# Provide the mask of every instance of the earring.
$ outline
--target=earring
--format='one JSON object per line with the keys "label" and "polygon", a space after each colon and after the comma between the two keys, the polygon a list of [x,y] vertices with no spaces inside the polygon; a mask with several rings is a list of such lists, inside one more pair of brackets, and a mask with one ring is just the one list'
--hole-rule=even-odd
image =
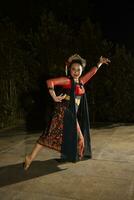
{"label": "earring", "polygon": [[65,73],[67,77],[68,74],[68,68],[66,64],[65,69]]}

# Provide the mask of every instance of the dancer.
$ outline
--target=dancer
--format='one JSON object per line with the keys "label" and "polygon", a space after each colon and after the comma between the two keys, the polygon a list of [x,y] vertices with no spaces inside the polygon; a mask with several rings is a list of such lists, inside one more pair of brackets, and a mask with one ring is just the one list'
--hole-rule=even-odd
{"label": "dancer", "polygon": [[[66,65],[66,77],[60,77],[47,80],[47,84],[49,92],[55,103],[55,109],[52,115],[51,121],[38,139],[31,153],[26,155],[24,163],[24,169],[27,170],[32,162],[40,151],[45,147],[53,149],[61,153],[61,158],[58,160],[64,162],[66,161],[71,162],[76,162],[86,158],[87,159],[92,158],[91,143],[90,132],[90,127],[88,111],[88,106],[84,86],[91,78],[103,64],[109,65],[110,61],[109,59],[101,56],[96,66],[91,68],[89,72],[84,75],[82,73],[86,65],[86,60],[79,55],[75,54],[68,58]],[[62,94],[57,96],[54,89],[57,85],[62,87]]]}

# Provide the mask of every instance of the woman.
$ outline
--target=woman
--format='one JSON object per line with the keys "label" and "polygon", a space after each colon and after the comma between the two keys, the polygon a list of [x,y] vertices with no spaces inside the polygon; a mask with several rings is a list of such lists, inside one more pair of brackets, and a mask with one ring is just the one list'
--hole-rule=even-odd
{"label": "woman", "polygon": [[[82,58],[77,54],[73,54],[68,60],[66,64],[66,77],[61,77],[47,80],[47,85],[51,96],[56,103],[55,110],[52,116],[51,122],[37,141],[31,153],[25,157],[24,165],[24,169],[27,170],[34,159],[41,149],[45,146],[49,148],[57,150],[61,153],[61,161],[66,161],[75,162],[85,158],[92,158],[91,149],[91,144],[89,128],[89,122],[88,109],[85,91],[84,84],[88,82],[94,74],[95,74],[102,64],[109,64],[110,60],[101,56],[99,61],[96,67],[91,68],[91,70],[85,74],[86,75],[81,76],[84,69],[86,65],[86,60]],[[57,96],[54,90],[55,86],[61,86],[63,89],[63,93]]]}

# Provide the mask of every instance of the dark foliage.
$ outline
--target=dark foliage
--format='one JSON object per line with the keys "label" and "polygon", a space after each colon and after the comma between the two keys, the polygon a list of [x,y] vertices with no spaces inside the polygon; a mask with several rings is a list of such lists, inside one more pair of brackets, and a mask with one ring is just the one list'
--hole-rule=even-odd
{"label": "dark foliage", "polygon": [[134,99],[133,86],[134,71],[133,64],[134,57],[129,53],[128,53],[125,47],[115,46],[109,41],[105,40],[102,36],[101,29],[97,24],[93,24],[89,18],[82,19],[79,27],[68,23],[65,24],[61,19],[56,18],[52,12],[42,11],[36,30],[30,28],[27,32],[19,31],[17,27],[8,19],[1,20],[0,27],[0,92],[0,127],[2,128],[14,124],[16,124],[18,119],[26,119],[27,128],[42,129],[47,122],[48,113],[53,104],[46,87],[46,80],[51,77],[55,77],[64,75],[65,60],[73,53],[78,53],[87,60],[87,66],[85,72],[97,63],[100,56],[108,56],[111,60],[110,66],[102,66],[86,87],[90,111],[90,118],[92,122],[102,121],[105,122],[133,122],[134,118],[132,114],[134,109],[133,104]]}

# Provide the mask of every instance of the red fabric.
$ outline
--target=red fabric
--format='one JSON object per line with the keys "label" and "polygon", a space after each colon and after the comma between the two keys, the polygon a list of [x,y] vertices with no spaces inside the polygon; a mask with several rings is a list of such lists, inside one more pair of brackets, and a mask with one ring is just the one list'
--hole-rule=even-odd
{"label": "red fabric", "polygon": [[84,84],[88,82],[97,71],[97,67],[92,67],[89,72],[88,72],[80,78],[80,81]]}
{"label": "red fabric", "polygon": [[[65,77],[58,77],[60,78],[55,78],[47,80],[47,85],[48,87],[52,87],[53,89],[53,87],[58,85],[64,87],[62,88],[66,88],[70,89],[71,87],[71,80],[69,78]],[[97,71],[97,67],[92,67],[89,72],[88,72],[84,75],[80,77],[80,81],[83,85],[88,82]],[[84,87],[81,85],[77,84],[76,87],[75,94],[78,95],[83,95],[85,92]]]}
{"label": "red fabric", "polygon": [[[85,91],[84,87],[78,84],[76,84],[75,93],[75,95],[79,95],[80,96],[84,94],[85,92]],[[67,89],[71,89],[71,80],[70,83],[67,85],[63,85],[63,88]]]}

